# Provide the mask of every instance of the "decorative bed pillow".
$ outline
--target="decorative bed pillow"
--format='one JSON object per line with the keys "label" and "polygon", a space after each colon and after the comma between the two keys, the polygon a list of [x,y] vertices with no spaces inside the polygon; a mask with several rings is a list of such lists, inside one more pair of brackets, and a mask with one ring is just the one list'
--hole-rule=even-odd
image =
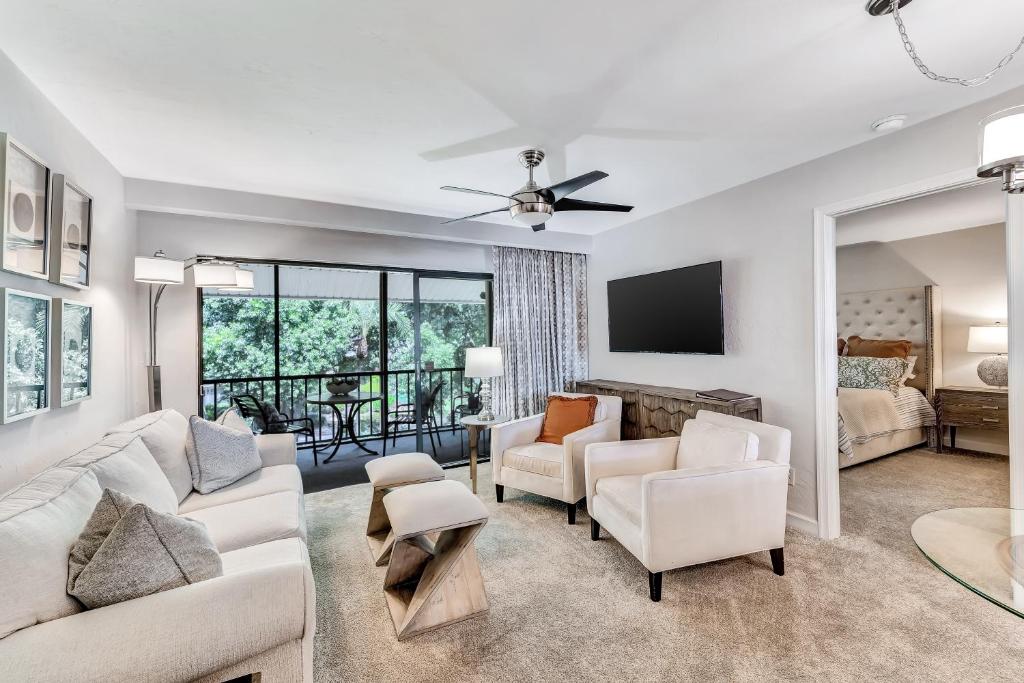
{"label": "decorative bed pillow", "polygon": [[841,338],[837,338],[838,355],[840,356],[844,355],[844,352],[846,348],[847,344],[846,340],[840,337]]}
{"label": "decorative bed pillow", "polygon": [[881,339],[873,340],[864,339],[859,336],[853,335],[848,338],[846,346],[848,356],[887,358],[908,358],[913,344],[908,340],[885,340]]}
{"label": "decorative bed pillow", "polygon": [[877,389],[888,390],[896,395],[902,385],[903,379],[907,371],[907,361],[903,358],[882,358],[862,356],[844,356],[839,358],[838,375],[838,386],[842,388]]}
{"label": "decorative bed pillow", "polygon": [[120,492],[105,489],[78,539],[72,548],[68,562],[67,592],[89,608],[97,608],[160,592],[223,575],[222,561],[203,524],[193,520],[158,512]]}
{"label": "decorative bed pillow", "polygon": [[192,416],[189,421],[186,447],[194,489],[204,494],[220,489],[260,469],[262,464],[255,438],[247,425],[243,430],[209,421],[197,416]]}
{"label": "decorative bed pillow", "polygon": [[539,437],[535,441],[561,445],[565,436],[593,424],[598,401],[597,397],[592,395],[577,397],[570,397],[554,395],[548,397],[547,406]]}
{"label": "decorative bed pillow", "polygon": [[676,460],[676,469],[732,464],[756,460],[758,456],[759,440],[757,435],[751,432],[721,426],[706,422],[690,419],[685,422],[680,437]]}
{"label": "decorative bed pillow", "polygon": [[906,370],[900,382],[900,386],[904,386],[910,380],[916,378],[915,370],[918,357],[916,356],[907,356],[906,361],[907,365]]}

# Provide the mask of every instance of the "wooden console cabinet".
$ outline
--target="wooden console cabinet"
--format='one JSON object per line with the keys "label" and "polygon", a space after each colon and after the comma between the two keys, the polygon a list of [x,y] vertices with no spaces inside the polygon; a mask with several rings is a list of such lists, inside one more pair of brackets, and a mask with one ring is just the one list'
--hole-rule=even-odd
{"label": "wooden console cabinet", "polygon": [[698,397],[696,390],[629,383],[609,380],[589,379],[576,382],[571,390],[582,393],[620,396],[623,402],[622,427],[622,440],[679,436],[685,421],[694,417],[699,410],[707,410],[732,415],[761,422],[761,398],[755,397],[730,402]]}

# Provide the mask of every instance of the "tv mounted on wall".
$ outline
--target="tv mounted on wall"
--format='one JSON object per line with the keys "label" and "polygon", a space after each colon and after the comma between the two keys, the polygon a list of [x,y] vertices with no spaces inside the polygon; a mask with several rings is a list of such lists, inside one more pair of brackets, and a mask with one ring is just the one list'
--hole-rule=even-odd
{"label": "tv mounted on wall", "polygon": [[724,326],[721,261],[608,281],[608,299],[610,352],[637,352],[724,355]]}

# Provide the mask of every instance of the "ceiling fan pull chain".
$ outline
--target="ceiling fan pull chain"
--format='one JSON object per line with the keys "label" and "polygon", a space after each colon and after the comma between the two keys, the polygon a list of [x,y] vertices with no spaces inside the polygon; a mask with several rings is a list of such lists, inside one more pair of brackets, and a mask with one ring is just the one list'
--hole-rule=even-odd
{"label": "ceiling fan pull chain", "polygon": [[994,69],[982,75],[972,78],[962,78],[939,75],[932,70],[926,65],[918,54],[914,45],[910,39],[905,25],[900,15],[899,0],[891,0],[892,13],[904,47],[906,51],[919,71],[928,78],[938,82],[954,84],[966,87],[976,87],[984,84],[991,80],[996,73],[1009,64],[1024,47],[1024,35],[1013,51],[1003,57]]}

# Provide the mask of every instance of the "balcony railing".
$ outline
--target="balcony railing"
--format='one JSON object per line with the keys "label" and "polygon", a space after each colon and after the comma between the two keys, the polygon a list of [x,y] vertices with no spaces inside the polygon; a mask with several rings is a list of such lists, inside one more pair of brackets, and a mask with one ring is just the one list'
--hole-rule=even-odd
{"label": "balcony railing", "polygon": [[[343,425],[339,425],[335,413],[329,407],[308,404],[306,399],[328,394],[326,385],[331,378],[338,377],[358,381],[359,386],[350,393],[357,397],[386,393],[388,412],[403,404],[413,404],[415,400],[415,373],[412,369],[387,372],[386,391],[381,391],[382,373],[374,371],[274,377],[256,377],[207,380],[201,384],[202,412],[207,419],[212,419],[231,406],[231,396],[249,394],[277,406],[280,411],[290,417],[308,417],[313,420],[318,445],[330,441],[340,429],[344,432],[343,443],[350,442]],[[467,403],[464,367],[427,370],[421,372],[424,391],[440,378],[442,385],[434,405],[434,418],[440,429],[461,430],[458,408]],[[383,438],[386,426],[386,415],[382,413],[383,401],[377,400],[363,404],[355,415],[354,430],[358,438],[362,441]],[[415,425],[403,425],[398,431],[399,436],[415,434]],[[311,446],[309,437],[299,436],[298,446]]]}

